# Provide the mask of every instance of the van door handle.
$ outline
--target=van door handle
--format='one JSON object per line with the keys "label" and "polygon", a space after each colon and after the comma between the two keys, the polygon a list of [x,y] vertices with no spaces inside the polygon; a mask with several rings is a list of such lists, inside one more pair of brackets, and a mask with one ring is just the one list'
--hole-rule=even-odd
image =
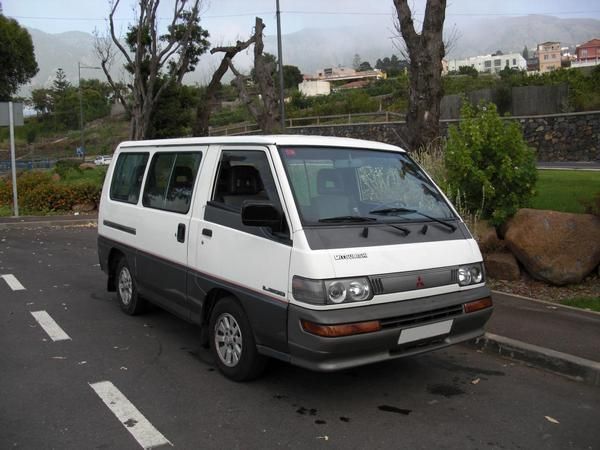
{"label": "van door handle", "polygon": [[209,237],[212,237],[212,233],[213,234],[211,229],[204,228],[202,231],[202,235]]}
{"label": "van door handle", "polygon": [[177,241],[182,243],[185,242],[185,234],[186,228],[185,224],[181,223],[179,225],[178,223],[177,234]]}

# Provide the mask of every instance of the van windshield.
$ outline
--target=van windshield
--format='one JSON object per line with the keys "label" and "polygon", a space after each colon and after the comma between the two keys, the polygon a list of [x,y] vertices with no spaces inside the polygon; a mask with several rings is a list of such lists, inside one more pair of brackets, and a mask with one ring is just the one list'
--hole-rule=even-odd
{"label": "van windshield", "polygon": [[364,149],[321,147],[280,146],[279,151],[304,225],[329,225],[333,223],[366,224],[372,222],[395,223],[417,221],[453,221],[456,217],[442,195],[421,169],[405,153]]}

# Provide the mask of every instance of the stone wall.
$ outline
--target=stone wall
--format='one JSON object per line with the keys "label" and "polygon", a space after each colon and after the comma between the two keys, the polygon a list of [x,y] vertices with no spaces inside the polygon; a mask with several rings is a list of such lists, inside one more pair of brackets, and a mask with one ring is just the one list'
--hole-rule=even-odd
{"label": "stone wall", "polygon": [[[540,116],[512,117],[505,120],[518,120],[522,127],[526,141],[536,150],[538,161],[600,161],[600,111],[593,112],[560,114]],[[390,123],[370,123],[343,125],[328,125],[297,127],[286,128],[287,133],[347,137],[385,142],[406,148],[406,122],[392,122]],[[446,135],[448,126],[458,124],[459,120],[441,120],[440,125],[442,134]]]}

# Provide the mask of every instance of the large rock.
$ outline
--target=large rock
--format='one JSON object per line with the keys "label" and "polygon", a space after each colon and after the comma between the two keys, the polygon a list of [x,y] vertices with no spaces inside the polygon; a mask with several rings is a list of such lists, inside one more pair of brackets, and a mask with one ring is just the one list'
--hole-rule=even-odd
{"label": "large rock", "polygon": [[588,214],[575,214],[541,210],[523,209],[518,211],[508,224],[505,239],[509,248],[529,273],[535,278],[557,285],[581,282],[600,262],[600,217]]}
{"label": "large rock", "polygon": [[485,253],[493,252],[504,248],[504,244],[498,237],[495,227],[489,225],[487,221],[481,220],[475,224],[473,231],[477,238],[477,241],[481,251]]}
{"label": "large rock", "polygon": [[496,252],[485,255],[484,260],[487,276],[495,279],[512,281],[520,279],[520,269],[516,259],[510,252]]}

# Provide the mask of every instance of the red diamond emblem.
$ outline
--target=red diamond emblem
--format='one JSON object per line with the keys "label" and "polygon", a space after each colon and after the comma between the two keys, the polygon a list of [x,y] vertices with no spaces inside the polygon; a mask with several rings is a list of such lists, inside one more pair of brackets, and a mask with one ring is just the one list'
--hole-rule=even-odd
{"label": "red diamond emblem", "polygon": [[416,287],[417,289],[424,288],[425,286],[425,284],[423,278],[420,276],[418,276],[416,282]]}

